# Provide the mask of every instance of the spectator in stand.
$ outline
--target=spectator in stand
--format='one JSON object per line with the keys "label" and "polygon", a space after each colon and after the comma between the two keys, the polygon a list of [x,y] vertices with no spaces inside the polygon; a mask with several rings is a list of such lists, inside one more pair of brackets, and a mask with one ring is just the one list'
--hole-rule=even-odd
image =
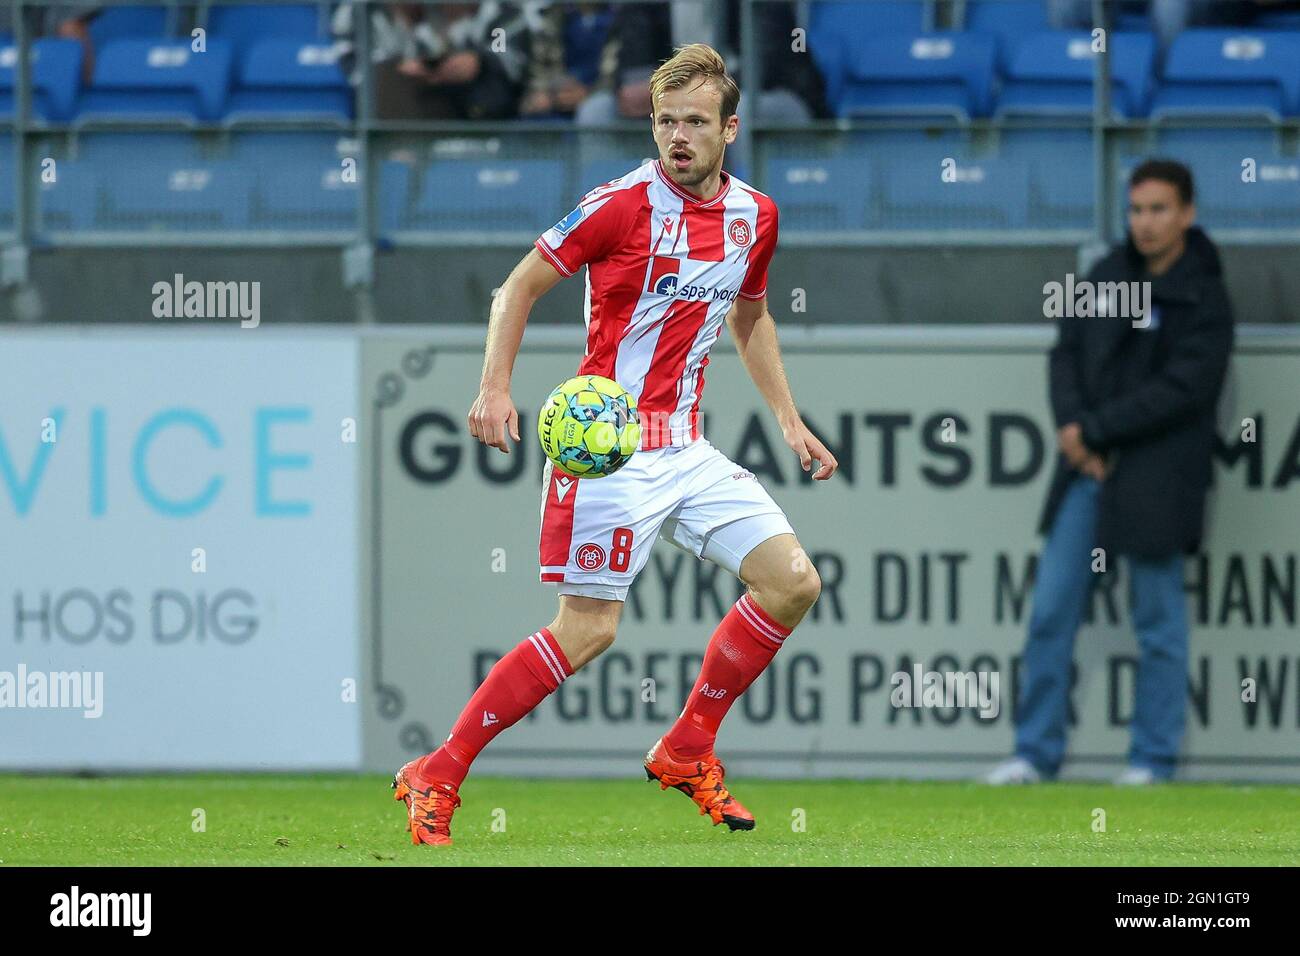
{"label": "spectator in stand", "polygon": [[571,116],[599,79],[602,50],[606,42],[614,14],[607,4],[552,3],[539,14],[539,27],[532,40],[532,53],[529,65],[528,89],[521,106],[521,114],[528,116]]}
{"label": "spectator in stand", "polygon": [[[427,6],[416,3],[390,3],[370,8],[370,28],[375,114],[378,119],[505,119],[517,116],[526,77],[532,31],[521,5],[493,1]],[[331,25],[336,51],[354,86],[361,83],[355,55],[355,5],[349,1],[336,7]]]}
{"label": "spectator in stand", "polygon": [[[669,3],[644,3],[617,6],[609,38],[602,55],[600,88],[580,104],[575,117],[579,125],[603,125],[621,118],[644,119],[651,113],[649,78],[659,63],[671,56],[674,48],[699,41],[718,48],[738,82],[744,83],[739,54],[739,0],[711,4],[698,0],[673,0]],[[754,8],[762,79],[754,101],[756,119],[798,125],[817,117],[828,116],[821,79],[808,55],[791,50],[791,32],[797,24],[791,3],[759,3]]]}
{"label": "spectator in stand", "polygon": [[[27,7],[26,12],[26,27],[29,40],[41,37],[56,37],[78,40],[83,45],[83,82],[89,83],[93,74],[94,52],[88,29],[89,22],[99,14],[102,3],[80,3],[51,6],[43,8]],[[0,10],[0,35],[8,37],[16,34],[14,10],[7,5],[5,9]]]}

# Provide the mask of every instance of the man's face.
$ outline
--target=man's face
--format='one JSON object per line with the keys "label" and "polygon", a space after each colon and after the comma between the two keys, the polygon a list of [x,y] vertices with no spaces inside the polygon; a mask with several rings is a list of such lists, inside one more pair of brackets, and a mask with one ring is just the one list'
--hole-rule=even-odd
{"label": "man's face", "polygon": [[675,182],[689,188],[698,186],[721,168],[725,146],[735,140],[739,120],[733,115],[723,125],[720,115],[721,93],[714,82],[693,77],[681,88],[664,92],[655,104],[652,119],[655,138],[663,164]]}
{"label": "man's face", "polygon": [[1139,253],[1148,259],[1162,256],[1181,243],[1185,233],[1193,223],[1195,216],[1195,204],[1182,202],[1175,186],[1165,181],[1150,179],[1131,187],[1129,194],[1128,222],[1131,236]]}

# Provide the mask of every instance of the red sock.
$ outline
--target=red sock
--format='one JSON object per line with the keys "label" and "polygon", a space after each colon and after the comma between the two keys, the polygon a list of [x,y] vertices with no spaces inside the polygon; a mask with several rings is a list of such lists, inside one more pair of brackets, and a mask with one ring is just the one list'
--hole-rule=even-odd
{"label": "red sock", "polygon": [[494,665],[485,679],[470,699],[443,745],[422,759],[417,769],[420,775],[459,786],[467,775],[472,761],[495,736],[524,717],[574,672],[558,643],[546,627],[524,640]]}
{"label": "red sock", "polygon": [[682,713],[664,739],[671,756],[685,760],[700,758],[712,752],[719,725],[731,706],[769,664],[791,631],[773,619],[746,593],[737,602],[715,630],[707,649],[700,674]]}

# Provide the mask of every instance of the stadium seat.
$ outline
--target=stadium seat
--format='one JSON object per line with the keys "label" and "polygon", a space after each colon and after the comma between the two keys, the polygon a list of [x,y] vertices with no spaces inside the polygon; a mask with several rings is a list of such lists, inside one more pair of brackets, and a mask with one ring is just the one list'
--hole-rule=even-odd
{"label": "stadium seat", "polygon": [[1028,223],[1028,167],[1023,161],[1007,159],[976,159],[956,162],[954,181],[943,181],[941,165],[917,164],[895,167],[883,181],[880,225],[885,228],[927,230],[966,230],[1026,228]]}
{"label": "stadium seat", "polygon": [[[83,147],[77,159],[62,160],[57,182],[42,184],[38,217],[39,231],[159,233],[169,231],[213,232],[248,228],[249,182],[246,171],[231,161],[205,159],[186,151],[181,142],[165,153],[127,146],[125,133],[118,142],[102,141],[89,150]],[[86,144],[97,137],[87,136]]]}
{"label": "stadium seat", "polygon": [[1089,229],[1095,214],[1095,197],[1093,135],[1091,128],[1011,128],[1000,131],[998,155],[1026,163],[1029,183],[1028,226],[1035,229]]}
{"label": "stadium seat", "polygon": [[987,36],[946,34],[880,36],[863,41],[851,52],[844,88],[837,112],[839,117],[903,116],[947,116],[962,120],[988,115],[994,70],[994,41]]}
{"label": "stadium seat", "polygon": [[73,159],[103,166],[128,165],[141,162],[181,165],[197,163],[203,160],[197,139],[190,133],[167,131],[154,132],[140,131],[121,132],[108,130],[96,130],[79,132],[72,141],[74,145]]}
{"label": "stadium seat", "polygon": [[243,132],[232,139],[231,157],[250,182],[250,226],[256,229],[279,228],[296,231],[356,229],[362,173],[359,165],[359,145],[355,139],[341,137],[336,133],[306,132]]}
{"label": "stadium seat", "polygon": [[106,6],[91,19],[87,28],[95,50],[101,49],[108,42],[128,38],[160,38],[166,36],[168,12],[166,5],[152,5],[130,6]]}
{"label": "stadium seat", "polygon": [[189,123],[215,121],[223,115],[231,76],[231,53],[229,47],[217,39],[208,39],[206,52],[194,53],[188,42],[124,39],[110,42],[98,53],[92,83],[82,96],[77,115],[77,123],[123,120],[141,120]]}
{"label": "stadium seat", "polygon": [[1300,34],[1218,30],[1188,30],[1173,40],[1150,112],[1153,119],[1183,116],[1261,117],[1274,120],[1297,113],[1300,101]]}
{"label": "stadium seat", "polygon": [[353,92],[337,63],[337,56],[332,46],[293,38],[276,37],[260,40],[252,45],[237,66],[235,85],[230,95],[225,119],[227,123],[245,122],[270,118],[345,123],[351,118],[353,109]]}
{"label": "stadium seat", "polygon": [[[1191,168],[1196,182],[1198,217],[1205,225],[1222,228],[1266,228],[1293,229],[1300,220],[1300,157],[1283,149],[1281,136],[1273,129],[1228,129],[1218,127],[1203,129],[1162,129],[1157,141],[1159,154],[1182,161]],[[1243,181],[1245,160],[1250,161],[1254,182]],[[1130,155],[1123,161],[1129,171],[1144,155]]]}
{"label": "stadium seat", "polygon": [[304,41],[323,39],[319,14],[315,4],[276,5],[245,5],[214,5],[210,10],[207,26],[210,36],[219,38],[231,45],[237,56],[241,56],[263,40],[273,38],[292,38]]}
{"label": "stadium seat", "polygon": [[[1009,58],[996,109],[997,116],[1087,116],[1093,112],[1095,56],[1090,35],[1087,31],[1050,31],[1025,37],[1016,44]],[[1115,34],[1110,37],[1111,96],[1113,112],[1119,117],[1132,118],[1145,115],[1152,84],[1156,52],[1156,38],[1146,33]]]}
{"label": "stadium seat", "polygon": [[837,111],[845,80],[851,51],[864,41],[881,35],[904,34],[917,34],[932,28],[933,14],[931,4],[914,0],[882,0],[868,4],[828,0],[812,4],[809,16],[808,38],[809,50],[825,82],[827,103]]}
{"label": "stadium seat", "polygon": [[[0,175],[0,233],[8,233],[13,231],[15,223],[15,200],[14,177]],[[12,169],[16,146],[15,136],[5,133],[0,133],[0,169]]]}
{"label": "stadium seat", "polygon": [[794,231],[848,231],[867,229],[867,208],[871,191],[872,171],[869,161],[857,158],[795,159],[781,158],[768,161],[763,181],[767,192],[776,201],[780,211],[782,229]]}
{"label": "stadium seat", "polygon": [[1300,11],[1268,11],[1264,9],[1258,9],[1254,16],[1251,25],[1253,29],[1300,31]]}
{"label": "stadium seat", "polygon": [[381,235],[387,237],[408,228],[415,196],[414,189],[415,173],[410,164],[396,160],[383,160],[379,165],[380,178],[378,202],[378,230]]}
{"label": "stadium seat", "polygon": [[423,171],[423,181],[410,221],[413,228],[441,231],[493,231],[541,233],[555,223],[558,210],[570,208],[573,198],[565,195],[564,163],[556,160],[440,160],[433,160]]}
{"label": "stadium seat", "polygon": [[993,35],[997,44],[999,67],[1005,67],[1016,44],[1027,36],[1049,30],[1046,0],[967,0],[962,27],[966,32]]}
{"label": "stadium seat", "polygon": [[[32,114],[35,118],[49,122],[64,122],[71,118],[79,91],[83,52],[81,44],[75,40],[39,39],[31,45],[30,64],[32,83]],[[11,44],[0,46],[0,120],[14,117],[17,81],[17,48]]]}

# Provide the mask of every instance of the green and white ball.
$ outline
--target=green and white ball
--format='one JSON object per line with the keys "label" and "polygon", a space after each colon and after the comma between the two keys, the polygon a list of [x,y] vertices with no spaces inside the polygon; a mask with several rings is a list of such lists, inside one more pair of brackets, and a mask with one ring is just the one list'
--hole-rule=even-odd
{"label": "green and white ball", "polygon": [[538,419],[538,434],[543,450],[556,469],[572,477],[595,478],[611,475],[625,465],[639,445],[641,431],[635,398],[613,380],[597,375],[583,375],[568,380],[553,390],[543,405]]}

